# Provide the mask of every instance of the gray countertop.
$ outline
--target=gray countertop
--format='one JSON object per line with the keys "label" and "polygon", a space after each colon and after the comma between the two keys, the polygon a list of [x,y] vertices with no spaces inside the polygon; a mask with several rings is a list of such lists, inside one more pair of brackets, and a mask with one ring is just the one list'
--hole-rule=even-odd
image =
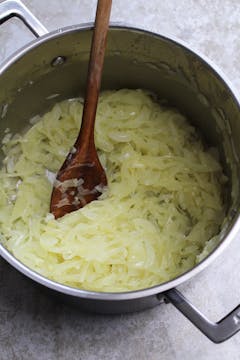
{"label": "gray countertop", "polygon": [[[118,360],[195,359],[202,360],[211,359],[240,360],[240,333],[223,344],[217,345],[213,344],[196,329],[171,305],[164,305],[139,313],[117,316],[104,316],[80,313],[79,309],[59,303],[36,287],[28,280],[0,259],[0,360],[50,360],[77,359],[85,360],[114,359]],[[236,0],[171,0],[113,0],[112,20],[125,22],[157,32],[167,33],[184,41],[206,55],[220,67],[235,86],[240,88],[240,2]],[[239,280],[240,260],[240,245],[237,237],[219,258],[203,272],[181,286],[180,290],[198,307],[214,321],[218,320],[233,308],[240,302]],[[94,20],[96,0],[22,0],[50,31],[60,27]],[[0,31],[0,62],[17,49],[33,38],[20,21],[14,19],[2,25]]]}

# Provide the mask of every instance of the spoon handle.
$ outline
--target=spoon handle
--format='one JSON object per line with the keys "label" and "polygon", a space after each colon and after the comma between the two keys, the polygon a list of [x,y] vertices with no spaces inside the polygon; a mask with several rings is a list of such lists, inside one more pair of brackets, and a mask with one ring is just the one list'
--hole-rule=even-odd
{"label": "spoon handle", "polygon": [[100,89],[103,65],[104,60],[107,36],[108,31],[112,0],[98,0],[95,22],[91,48],[90,59],[88,69],[88,75],[82,121],[81,129],[75,144],[75,146],[79,146],[81,144],[81,150],[85,150],[82,147],[90,147],[94,148],[94,128],[96,112],[99,94]]}

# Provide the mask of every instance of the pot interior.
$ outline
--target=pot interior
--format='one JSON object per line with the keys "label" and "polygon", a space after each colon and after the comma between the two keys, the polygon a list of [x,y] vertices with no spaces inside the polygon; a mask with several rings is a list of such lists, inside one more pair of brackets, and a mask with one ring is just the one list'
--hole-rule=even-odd
{"label": "pot interior", "polygon": [[[180,44],[161,36],[139,30],[121,27],[110,27],[102,84],[102,89],[141,88],[153,91],[160,98],[166,100],[168,104],[177,108],[201,131],[207,143],[218,147],[225,172],[229,179],[226,200],[228,204],[228,214],[222,237],[224,241],[236,218],[239,205],[239,163],[240,145],[238,139],[240,135],[240,116],[239,105],[233,94],[224,80],[201,58]],[[42,114],[51,108],[53,104],[64,99],[84,96],[88,61],[92,31],[90,28],[75,27],[53,33],[28,45],[25,49],[13,56],[1,69],[0,84],[0,139],[5,135],[4,130],[8,127],[13,134],[29,127],[29,119],[38,114]]]}

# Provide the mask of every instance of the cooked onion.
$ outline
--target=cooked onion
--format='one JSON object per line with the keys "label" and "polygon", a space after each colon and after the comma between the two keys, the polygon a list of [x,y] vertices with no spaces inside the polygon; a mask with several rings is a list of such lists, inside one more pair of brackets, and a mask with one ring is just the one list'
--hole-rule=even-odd
{"label": "cooked onion", "polygon": [[84,289],[117,292],[146,288],[171,279],[191,268],[204,256],[215,247],[219,240],[218,236],[224,216],[224,205],[222,199],[223,186],[226,180],[219,162],[215,156],[216,150],[205,149],[197,132],[178,111],[160,106],[147,91],[135,90],[121,90],[102,93],[98,108],[95,135],[96,144],[101,161],[107,173],[108,185],[97,201],[92,202],[81,209],[56,220],[49,213],[49,205],[54,177],[75,140],[80,126],[83,105],[77,99],[56,104],[52,110],[41,118],[23,135],[16,135],[3,142],[3,150],[6,156],[0,175],[0,221],[3,243],[16,257],[31,268],[47,277],[64,284]]}

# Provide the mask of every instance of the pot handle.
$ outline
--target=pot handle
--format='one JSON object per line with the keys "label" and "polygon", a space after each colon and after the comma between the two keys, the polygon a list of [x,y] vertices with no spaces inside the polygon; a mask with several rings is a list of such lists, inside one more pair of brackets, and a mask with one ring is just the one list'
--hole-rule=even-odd
{"label": "pot handle", "polygon": [[0,24],[1,24],[6,21],[10,18],[15,16],[22,20],[24,23],[31,31],[36,37],[39,37],[44,35],[48,33],[47,29],[41,24],[41,23],[31,12],[20,0],[6,0],[1,2],[0,3]]}
{"label": "pot handle", "polygon": [[240,304],[231,312],[222,319],[216,323],[210,321],[177,290],[176,289],[172,289],[165,292],[164,295],[166,302],[170,302],[179,310],[201,331],[211,340],[215,343],[220,343],[226,340],[231,337],[235,334],[240,330]]}

